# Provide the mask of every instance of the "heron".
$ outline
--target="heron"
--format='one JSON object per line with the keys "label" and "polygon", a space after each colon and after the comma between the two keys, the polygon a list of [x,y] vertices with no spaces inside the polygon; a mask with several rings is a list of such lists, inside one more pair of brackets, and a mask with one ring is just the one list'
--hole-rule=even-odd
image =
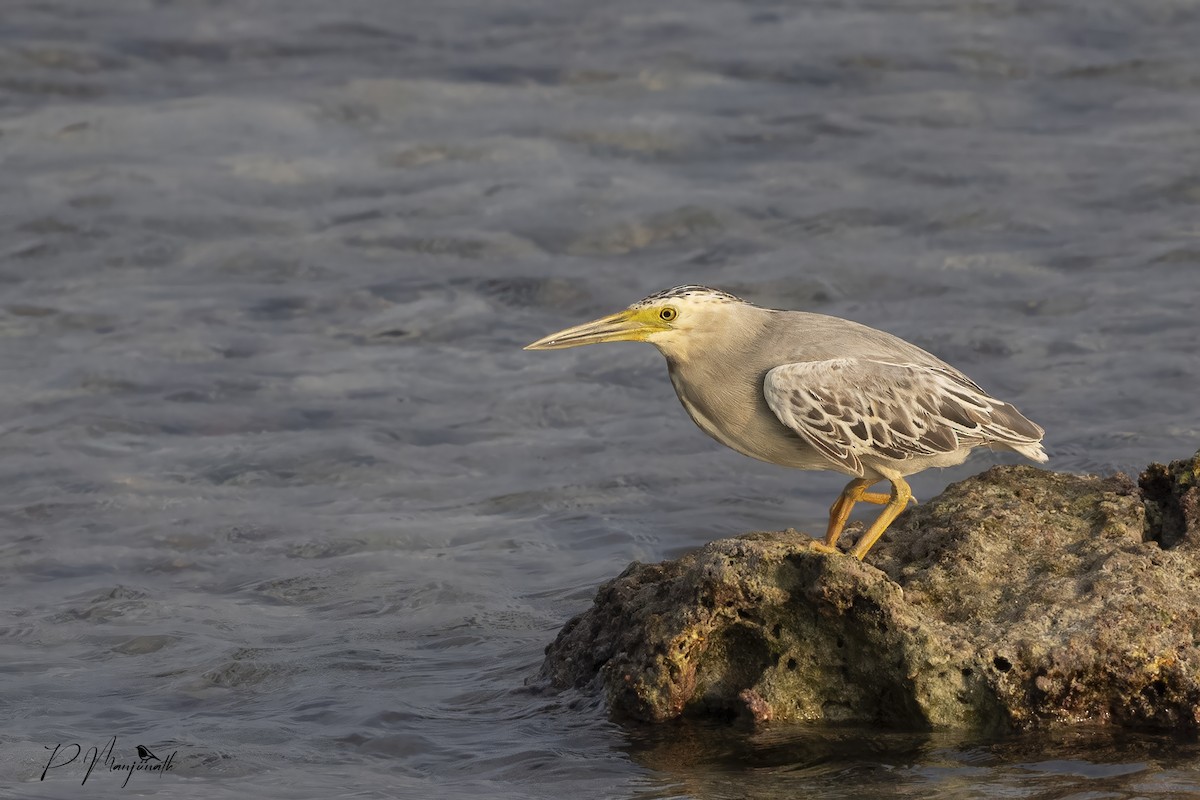
{"label": "heron", "polygon": [[[905,477],[933,467],[957,466],[977,447],[1012,451],[1040,463],[1048,460],[1041,443],[1045,431],[1008,403],[996,399],[960,371],[902,338],[855,322],[823,314],[760,307],[728,293],[699,285],[683,285],[652,294],[616,313],[553,333],[525,347],[529,350],[554,350],[607,342],[644,341],[655,345],[666,359],[670,380],[685,410],[703,432],[737,452],[762,461],[790,468],[839,472],[851,478],[831,507],[824,540],[810,543],[818,552],[839,553],[836,543],[854,506],[861,501],[884,507],[849,552],[860,561],[914,497]],[[868,491],[886,480],[891,492]]]}

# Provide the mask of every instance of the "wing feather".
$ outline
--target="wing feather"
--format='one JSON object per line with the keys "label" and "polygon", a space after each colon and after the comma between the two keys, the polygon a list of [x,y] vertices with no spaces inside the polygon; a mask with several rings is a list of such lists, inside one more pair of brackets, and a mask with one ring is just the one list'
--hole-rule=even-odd
{"label": "wing feather", "polygon": [[951,453],[963,448],[998,443],[1023,451],[1040,452],[1041,428],[1021,415],[1013,406],[991,397],[974,383],[950,368],[864,359],[843,358],[821,361],[788,363],[767,372],[763,390],[768,405],[781,422],[832,461],[859,475],[864,474],[863,457],[902,461],[916,457]]}

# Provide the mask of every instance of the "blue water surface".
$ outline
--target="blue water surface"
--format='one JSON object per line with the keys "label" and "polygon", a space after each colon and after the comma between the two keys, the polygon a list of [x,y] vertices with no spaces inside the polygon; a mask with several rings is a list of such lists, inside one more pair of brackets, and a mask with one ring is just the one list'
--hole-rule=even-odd
{"label": "blue water surface", "polygon": [[[1200,795],[1197,745],[1173,735],[1082,729],[1011,738],[814,726],[620,728],[587,696],[531,694],[524,686],[559,627],[630,561],[672,558],[722,535],[794,527],[817,532],[843,479],[756,463],[712,443],[684,415],[653,347],[629,344],[539,354],[520,350],[533,339],[679,283],[708,283],[766,305],[831,313],[889,330],[935,352],[1045,426],[1053,469],[1106,473],[1193,454],[1200,444],[1196,399],[1200,383],[1200,6],[1187,2],[889,0],[885,2],[350,0],[7,0],[0,15],[0,695],[0,786],[8,796],[80,798],[88,792],[183,798],[939,797],[1172,798]],[[137,744],[175,760],[167,773],[84,771],[83,757],[113,740],[113,764],[138,763]],[[1011,456],[980,453],[961,467],[915,477],[918,498]],[[80,744],[79,761],[45,771],[55,745]]]}

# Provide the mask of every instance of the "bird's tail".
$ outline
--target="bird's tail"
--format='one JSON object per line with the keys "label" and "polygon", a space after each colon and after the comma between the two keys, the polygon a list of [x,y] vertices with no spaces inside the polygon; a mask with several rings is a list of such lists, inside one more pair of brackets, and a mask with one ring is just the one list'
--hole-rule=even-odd
{"label": "bird's tail", "polygon": [[1024,416],[1014,406],[996,400],[990,415],[989,433],[993,436],[993,447],[997,446],[1010,449],[1034,461],[1041,463],[1048,461],[1048,457],[1040,443],[1044,435],[1044,429]]}
{"label": "bird's tail", "polygon": [[1019,444],[1006,442],[1004,446],[1034,461],[1041,463],[1048,461],[1048,456],[1045,452],[1040,442],[1026,443]]}

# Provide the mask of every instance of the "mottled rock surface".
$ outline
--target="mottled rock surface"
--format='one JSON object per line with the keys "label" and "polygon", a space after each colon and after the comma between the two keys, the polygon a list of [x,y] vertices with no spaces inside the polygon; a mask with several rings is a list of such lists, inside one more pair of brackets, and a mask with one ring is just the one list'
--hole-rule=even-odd
{"label": "mottled rock surface", "polygon": [[1200,547],[1200,452],[1191,459],[1172,462],[1169,466],[1153,463],[1139,476],[1139,485],[1143,494],[1147,517],[1147,525],[1153,539],[1168,549],[1182,545],[1194,548]]}
{"label": "mottled rock surface", "polygon": [[780,720],[873,721],[891,725],[1020,728],[1081,721],[1200,730],[1200,572],[1197,456],[1193,460],[1153,466],[1142,477],[1142,490],[1123,474],[1105,478],[1059,474],[1030,467],[998,467],[951,486],[940,497],[906,512],[863,562],[809,550],[806,536],[793,531],[750,534],[713,542],[677,561],[634,565],[600,588],[592,608],[569,622],[547,649],[541,682],[604,692],[613,716],[660,722],[684,714]]}

